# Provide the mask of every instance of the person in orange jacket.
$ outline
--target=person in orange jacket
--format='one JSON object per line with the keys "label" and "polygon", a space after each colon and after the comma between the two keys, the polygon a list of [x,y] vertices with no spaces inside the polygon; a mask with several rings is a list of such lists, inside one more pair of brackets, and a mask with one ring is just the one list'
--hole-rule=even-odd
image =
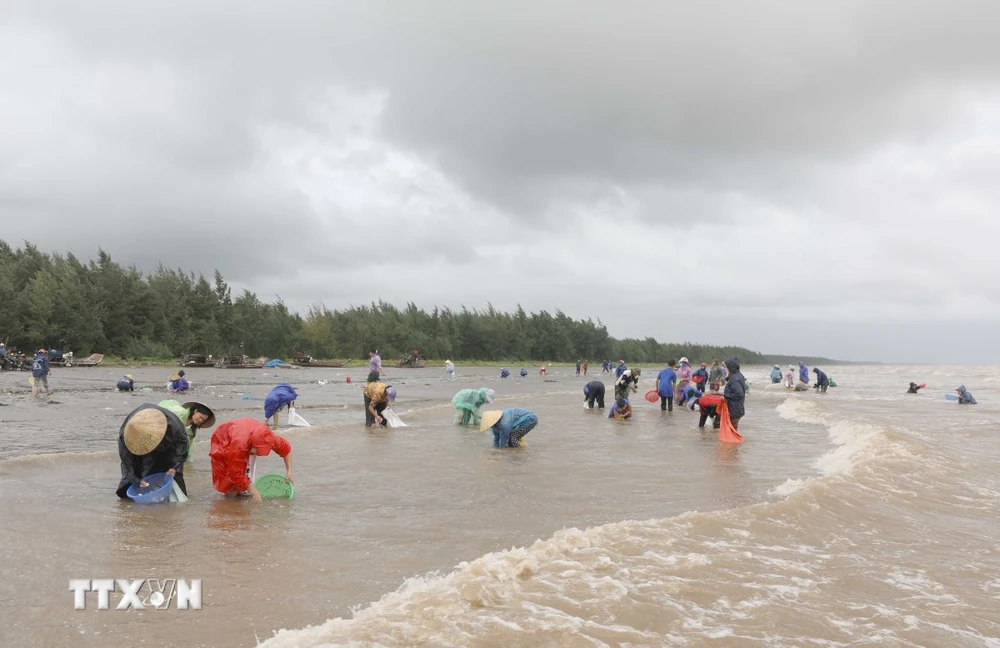
{"label": "person in orange jacket", "polygon": [[211,460],[213,485],[220,492],[226,494],[251,495],[255,501],[261,501],[261,494],[253,485],[250,474],[251,457],[265,456],[273,450],[284,459],[287,480],[293,483],[291,464],[291,447],[287,440],[277,435],[264,423],[254,419],[246,418],[224,423],[218,426],[211,438],[210,456]]}
{"label": "person in orange jacket", "polygon": [[717,409],[724,397],[719,394],[705,394],[699,398],[697,402],[700,412],[699,428],[704,428],[709,417],[713,418],[713,428],[719,430],[721,423]]}

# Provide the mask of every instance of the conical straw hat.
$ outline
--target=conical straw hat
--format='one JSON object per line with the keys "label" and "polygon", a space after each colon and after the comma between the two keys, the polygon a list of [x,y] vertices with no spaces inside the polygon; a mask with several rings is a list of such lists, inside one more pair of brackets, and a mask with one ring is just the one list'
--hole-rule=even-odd
{"label": "conical straw hat", "polygon": [[499,421],[503,414],[503,410],[496,410],[492,411],[487,411],[483,413],[480,429],[481,431],[485,431],[491,428]]}
{"label": "conical straw hat", "polygon": [[126,424],[123,436],[126,448],[135,455],[140,456],[151,453],[159,444],[165,435],[167,427],[167,418],[160,410],[149,408],[140,411],[133,415]]}

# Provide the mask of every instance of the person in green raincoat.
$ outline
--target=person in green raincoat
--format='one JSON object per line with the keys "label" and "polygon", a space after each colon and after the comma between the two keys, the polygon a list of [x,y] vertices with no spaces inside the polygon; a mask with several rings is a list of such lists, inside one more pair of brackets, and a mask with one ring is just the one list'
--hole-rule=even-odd
{"label": "person in green raincoat", "polygon": [[494,390],[483,387],[479,389],[462,389],[453,396],[452,403],[456,410],[454,423],[462,425],[479,425],[482,418],[480,410],[483,404],[493,402],[495,395]]}
{"label": "person in green raincoat", "polygon": [[175,400],[163,400],[157,406],[167,409],[176,415],[184,425],[188,440],[188,451],[185,461],[190,459],[190,450],[193,445],[198,429],[209,429],[215,425],[216,417],[210,408],[203,403],[192,401],[181,404]]}

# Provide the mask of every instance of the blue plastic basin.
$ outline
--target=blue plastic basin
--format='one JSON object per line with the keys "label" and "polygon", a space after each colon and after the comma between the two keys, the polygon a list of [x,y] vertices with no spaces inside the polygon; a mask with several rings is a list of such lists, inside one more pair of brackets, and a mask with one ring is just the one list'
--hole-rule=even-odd
{"label": "blue plastic basin", "polygon": [[174,478],[166,473],[155,473],[142,478],[150,485],[146,487],[141,488],[134,485],[130,485],[126,492],[127,496],[137,503],[144,504],[151,504],[164,502],[168,499],[172,491],[172,486]]}

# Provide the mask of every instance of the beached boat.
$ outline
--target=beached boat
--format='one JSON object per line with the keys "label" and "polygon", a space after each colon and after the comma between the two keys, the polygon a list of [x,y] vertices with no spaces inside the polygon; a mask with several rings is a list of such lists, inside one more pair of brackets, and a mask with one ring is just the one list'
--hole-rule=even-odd
{"label": "beached boat", "polygon": [[214,367],[216,362],[211,355],[199,354],[183,354],[179,362],[179,365],[185,367]]}
{"label": "beached boat", "polygon": [[343,367],[347,364],[347,360],[340,361],[332,360],[317,360],[310,356],[296,356],[292,359],[295,366],[306,367],[314,367],[337,368]]}
{"label": "beached boat", "polygon": [[214,365],[216,368],[237,369],[259,369],[263,368],[263,362],[252,361],[248,356],[242,355],[235,355],[225,357]]}
{"label": "beached boat", "polygon": [[98,366],[102,361],[105,355],[101,354],[95,353],[86,358],[78,360],[74,360],[71,366],[76,367],[93,367]]}
{"label": "beached boat", "polygon": [[397,364],[397,368],[424,368],[426,365],[426,359],[408,354],[402,357]]}

